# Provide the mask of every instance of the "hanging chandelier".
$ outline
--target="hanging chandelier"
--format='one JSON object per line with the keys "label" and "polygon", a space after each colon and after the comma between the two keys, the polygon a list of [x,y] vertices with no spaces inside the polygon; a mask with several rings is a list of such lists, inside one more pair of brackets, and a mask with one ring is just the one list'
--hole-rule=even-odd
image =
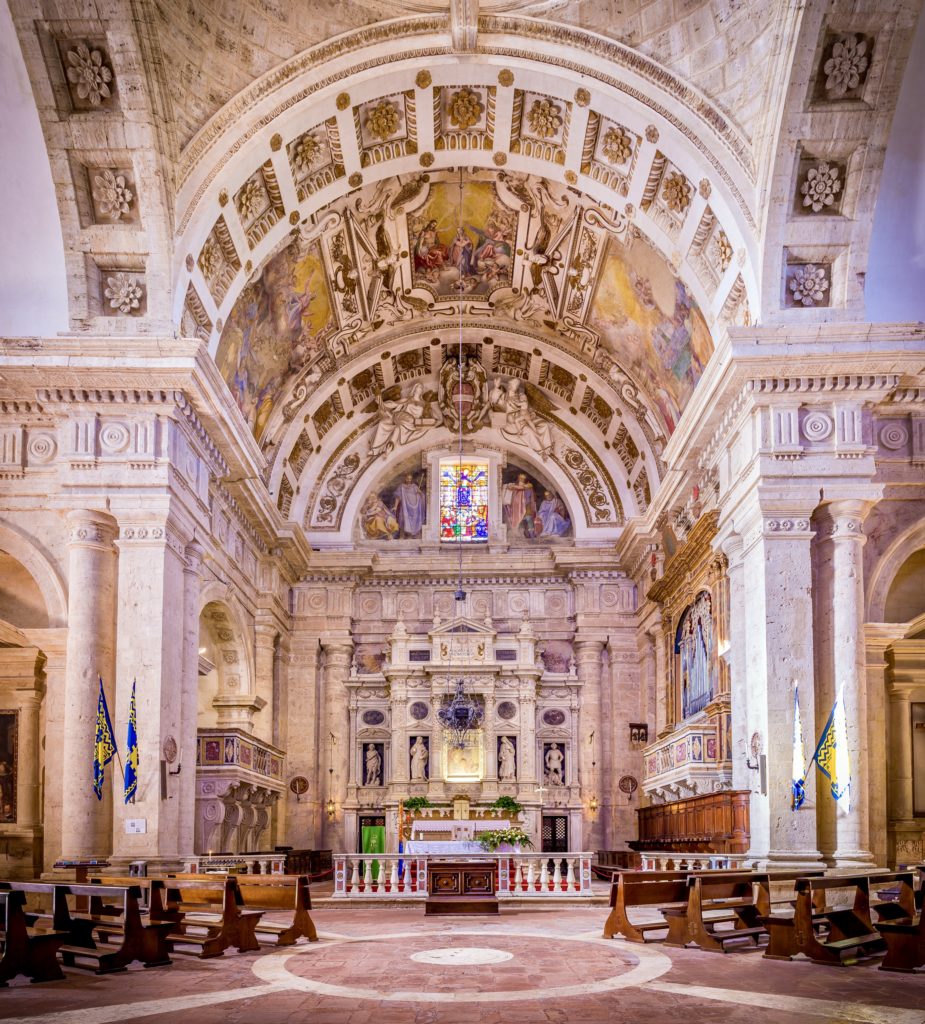
{"label": "hanging chandelier", "polygon": [[452,745],[458,748],[466,747],[467,733],[480,727],[484,716],[484,708],[476,698],[465,694],[464,689],[465,681],[461,678],[456,680],[456,689],[452,699],[438,710],[437,718],[452,738]]}
{"label": "hanging chandelier", "polygon": [[[458,748],[465,748],[468,733],[481,727],[485,708],[474,696],[465,694],[465,679],[457,678],[454,696],[437,711],[437,718],[451,737],[452,745]],[[459,288],[458,351],[459,409],[463,406],[463,281],[460,277]],[[457,449],[458,463],[456,498],[458,520],[462,489],[463,441],[462,418],[460,414],[458,425]],[[462,536],[460,531],[456,537],[458,562],[458,582],[454,597],[462,612],[462,603],[467,599],[463,585]],[[463,167],[459,168],[458,229],[463,228]]]}

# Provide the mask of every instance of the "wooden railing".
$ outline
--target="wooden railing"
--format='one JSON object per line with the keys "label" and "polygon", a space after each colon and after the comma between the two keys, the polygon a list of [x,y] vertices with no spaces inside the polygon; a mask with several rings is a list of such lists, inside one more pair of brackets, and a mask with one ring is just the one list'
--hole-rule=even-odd
{"label": "wooden railing", "polygon": [[732,790],[691,797],[670,803],[637,808],[639,839],[628,843],[632,848],[641,851],[648,850],[727,854],[743,854],[748,850],[750,842],[749,809],[750,791]]}

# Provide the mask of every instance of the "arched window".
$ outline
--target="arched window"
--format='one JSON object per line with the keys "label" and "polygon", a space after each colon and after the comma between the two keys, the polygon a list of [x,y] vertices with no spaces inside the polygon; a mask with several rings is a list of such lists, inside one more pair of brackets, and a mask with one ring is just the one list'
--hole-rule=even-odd
{"label": "arched window", "polygon": [[701,591],[682,615],[676,634],[675,649],[681,700],[682,718],[687,718],[698,713],[709,704],[716,692],[716,681],[717,673],[712,600],[708,591]]}
{"label": "arched window", "polygon": [[441,460],[439,470],[440,523],[439,536],[441,541],[484,542],[488,540],[489,465],[487,461],[466,460],[460,464],[458,460]]}

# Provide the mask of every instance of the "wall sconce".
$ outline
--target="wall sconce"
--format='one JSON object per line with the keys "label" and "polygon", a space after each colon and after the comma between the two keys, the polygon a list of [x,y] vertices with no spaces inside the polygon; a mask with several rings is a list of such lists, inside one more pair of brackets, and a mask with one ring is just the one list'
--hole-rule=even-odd
{"label": "wall sconce", "polygon": [[596,796],[592,795],[589,800],[588,805],[589,809],[592,813],[596,813],[600,805],[598,800]]}
{"label": "wall sconce", "polygon": [[631,746],[637,747],[648,743],[648,723],[629,723],[630,742]]}
{"label": "wall sconce", "polygon": [[335,816],[336,810],[336,805],[333,799],[329,799],[326,803],[325,808],[327,816],[329,820],[333,821]]}

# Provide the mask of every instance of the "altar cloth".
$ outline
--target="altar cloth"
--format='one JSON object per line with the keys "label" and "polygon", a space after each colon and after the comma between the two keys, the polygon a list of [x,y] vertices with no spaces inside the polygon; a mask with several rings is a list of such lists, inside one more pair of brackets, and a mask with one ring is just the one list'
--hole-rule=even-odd
{"label": "altar cloth", "polygon": [[450,840],[409,840],[404,843],[404,853],[409,854],[448,855],[469,854],[479,854],[484,856],[486,852],[480,843],[474,841]]}

